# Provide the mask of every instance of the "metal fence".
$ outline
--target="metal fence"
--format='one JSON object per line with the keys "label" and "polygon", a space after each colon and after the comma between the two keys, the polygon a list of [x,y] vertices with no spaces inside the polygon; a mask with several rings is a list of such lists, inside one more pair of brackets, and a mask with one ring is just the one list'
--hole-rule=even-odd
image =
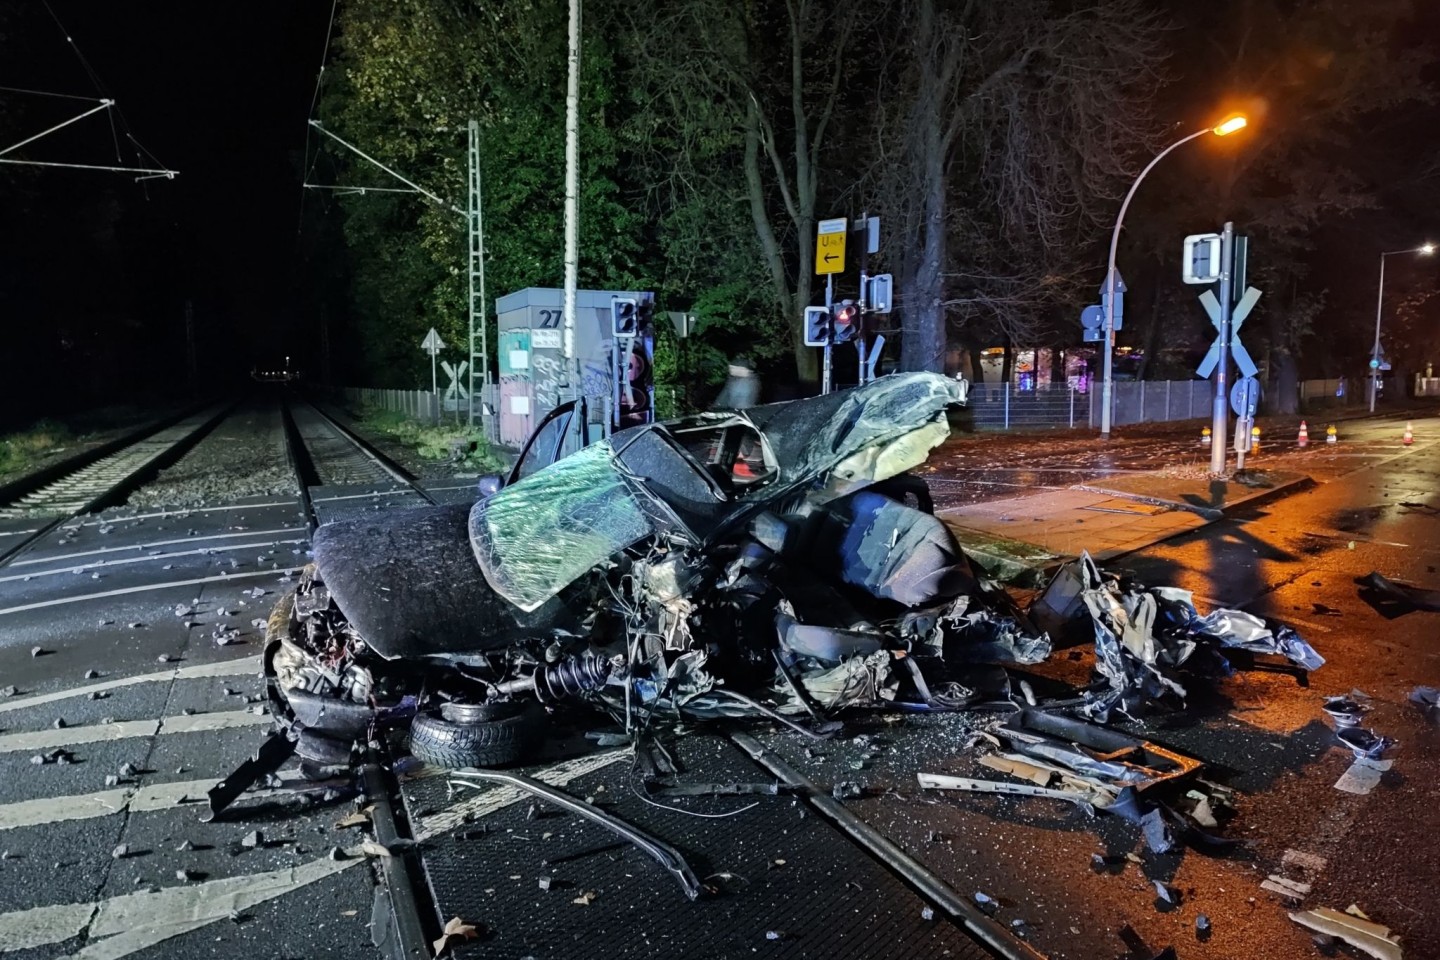
{"label": "metal fence", "polygon": [[[447,421],[463,420],[468,416],[470,403],[468,399],[458,400],[452,399],[440,401],[438,412],[434,394],[424,390],[402,390],[348,387],[343,390],[347,401],[399,413],[421,422],[434,422],[437,418],[437,413],[442,414]],[[478,421],[480,417],[481,406],[477,395],[476,412]]]}
{"label": "metal fence", "polygon": [[[1032,428],[1086,428],[1100,425],[1101,387],[1093,381],[1086,392],[1067,384],[1044,384],[1023,390],[1014,384],[981,383],[971,385],[967,407],[975,430],[1002,430]],[[1118,425],[1206,418],[1211,417],[1214,386],[1209,380],[1119,381],[1113,384],[1112,425]],[[435,420],[436,413],[430,391],[412,391],[366,388],[345,388],[346,399],[398,412],[423,422]],[[1349,391],[1341,380],[1304,380],[1298,385],[1301,401],[1349,403]],[[679,397],[674,387],[657,387],[657,411],[661,417],[679,415]],[[442,413],[447,420],[463,420],[469,411],[469,400],[442,402]],[[1429,387],[1428,396],[1440,391],[1440,379],[1416,381]],[[604,398],[595,398],[595,409],[601,409]]]}
{"label": "metal fence", "polygon": [[1006,430],[1014,428],[1028,428],[1089,426],[1089,403],[1087,395],[1066,384],[1050,384],[1022,390],[1011,384],[974,384],[969,391],[967,409],[975,429]]}
{"label": "metal fence", "polygon": [[[1213,385],[1207,380],[1186,380],[1181,381],[1121,381],[1113,383],[1112,398],[1112,424],[1116,425],[1185,420],[1210,416],[1213,402]],[[1101,389],[1092,386],[1090,393],[1090,421],[1099,424],[1101,417]]]}

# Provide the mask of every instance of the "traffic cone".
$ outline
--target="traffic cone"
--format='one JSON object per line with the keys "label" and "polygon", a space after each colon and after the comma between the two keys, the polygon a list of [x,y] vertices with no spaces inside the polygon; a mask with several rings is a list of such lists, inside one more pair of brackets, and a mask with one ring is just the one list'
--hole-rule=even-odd
{"label": "traffic cone", "polygon": [[1413,444],[1413,432],[1411,423],[1408,421],[1402,438],[1402,445],[1409,446]]}
{"label": "traffic cone", "polygon": [[1334,424],[1330,424],[1327,428],[1326,435],[1326,440],[1327,444],[1334,444],[1338,442],[1338,434],[1336,426]]}
{"label": "traffic cone", "polygon": [[1309,442],[1308,430],[1306,421],[1302,420],[1299,429],[1297,441],[1298,446],[1302,448],[1307,447]]}
{"label": "traffic cone", "polygon": [[1202,428],[1201,441],[1201,445],[1208,446],[1212,444],[1212,432],[1209,426]]}

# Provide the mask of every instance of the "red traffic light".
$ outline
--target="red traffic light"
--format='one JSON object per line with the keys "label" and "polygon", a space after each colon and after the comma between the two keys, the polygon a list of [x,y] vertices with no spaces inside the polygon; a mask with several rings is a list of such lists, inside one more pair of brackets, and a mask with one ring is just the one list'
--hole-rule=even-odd
{"label": "red traffic light", "polygon": [[854,300],[843,300],[833,306],[832,311],[832,317],[833,337],[835,342],[849,342],[860,334],[861,315],[858,305]]}

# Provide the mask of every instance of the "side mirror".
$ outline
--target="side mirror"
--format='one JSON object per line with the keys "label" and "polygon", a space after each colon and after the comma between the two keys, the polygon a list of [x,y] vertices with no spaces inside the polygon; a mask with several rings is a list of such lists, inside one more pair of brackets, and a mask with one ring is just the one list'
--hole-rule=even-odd
{"label": "side mirror", "polygon": [[477,491],[480,499],[485,499],[500,491],[505,486],[505,478],[499,474],[484,474],[477,481]]}

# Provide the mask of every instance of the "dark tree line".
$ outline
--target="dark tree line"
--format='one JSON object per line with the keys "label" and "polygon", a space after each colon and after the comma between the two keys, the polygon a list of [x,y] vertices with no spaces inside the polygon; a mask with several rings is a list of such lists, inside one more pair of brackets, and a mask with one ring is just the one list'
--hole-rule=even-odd
{"label": "dark tree line", "polygon": [[[1078,309],[1095,300],[1114,212],[1136,172],[1163,146],[1237,108],[1253,120],[1242,136],[1203,139],[1168,158],[1146,182],[1128,216],[1120,257],[1130,288],[1124,341],[1144,349],[1143,376],[1185,376],[1210,338],[1203,314],[1179,279],[1180,238],[1234,220],[1251,238],[1251,280],[1267,294],[1246,329],[1279,395],[1292,395],[1295,378],[1362,362],[1369,341],[1351,335],[1348,317],[1380,246],[1424,230],[1414,213],[1439,180],[1429,148],[1407,136],[1408,125],[1434,120],[1427,36],[1437,18],[1400,0],[1229,0],[1205,7],[1126,0],[858,0],[846,4],[813,0],[590,0],[585,4],[582,97],[581,285],[656,290],[664,309],[697,311],[701,329],[683,353],[662,344],[660,376],[693,387],[719,378],[725,356],[744,351],[782,376],[814,379],[815,353],[799,344],[800,314],[823,290],[812,270],[816,220],[867,212],[883,219],[883,248],[872,268],[895,273],[900,364],[907,369],[956,369],[963,353],[1000,345],[1079,347]],[[326,123],[445,197],[464,200],[466,121],[481,121],[490,296],[560,281],[564,60],[564,4],[479,0],[352,0],[342,3],[321,112]],[[465,328],[463,221],[446,208],[400,195],[369,195],[317,203],[312,218],[343,222],[343,231],[311,246],[311,265],[345,296],[329,309],[359,334],[352,377],[408,384],[422,359],[412,346],[430,325],[457,344]],[[379,184],[376,171],[329,149],[307,161],[334,181]],[[1429,350],[1431,300],[1410,298],[1395,333]],[[1343,245],[1358,265],[1340,281],[1324,266]]]}

